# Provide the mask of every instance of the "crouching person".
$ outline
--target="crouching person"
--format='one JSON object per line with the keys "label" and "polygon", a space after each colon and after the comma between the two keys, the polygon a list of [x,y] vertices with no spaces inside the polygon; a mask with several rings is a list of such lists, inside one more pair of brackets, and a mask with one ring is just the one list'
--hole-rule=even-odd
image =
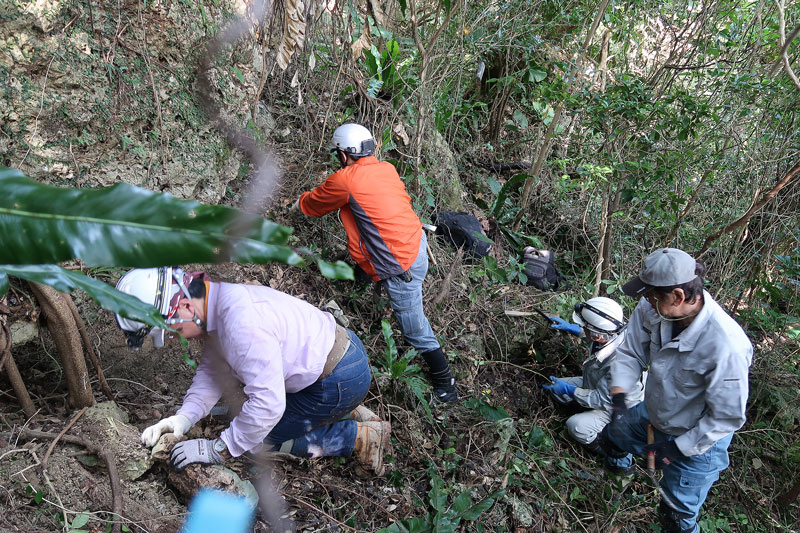
{"label": "crouching person", "polygon": [[[605,297],[597,297],[576,305],[572,318],[574,323],[570,323],[558,317],[551,317],[551,328],[571,333],[577,336],[584,334],[588,342],[588,356],[583,365],[583,375],[563,378],[550,377],[552,384],[543,385],[544,389],[549,391],[558,402],[565,404],[576,403],[586,410],[570,417],[566,423],[569,435],[592,452],[601,455],[605,455],[599,437],[602,430],[611,420],[610,369],[618,347],[624,341],[626,324],[622,307],[614,301]],[[641,401],[644,395],[644,382],[647,376],[641,375],[639,380],[634,383],[627,397],[631,407]]]}
{"label": "crouching person", "polygon": [[[178,268],[133,269],[120,279],[116,288],[155,306],[182,338],[203,338],[203,353],[194,378],[177,413],[144,430],[141,440],[148,447],[154,446],[162,433],[171,432],[180,437],[208,413],[229,387],[241,384],[247,398],[240,411],[218,438],[189,440],[176,444],[169,459],[173,467],[180,470],[193,463],[208,464],[222,463],[228,458],[266,450],[287,452],[299,457],[348,456],[354,454],[365,467],[380,475],[383,471],[383,456],[390,445],[390,425],[359,405],[370,387],[371,374],[364,346],[354,333],[336,324],[333,316],[301,300],[264,286],[210,282],[204,273],[186,274]],[[132,348],[140,347],[145,337],[152,336],[156,347],[163,346],[165,331],[118,316],[117,321]]]}

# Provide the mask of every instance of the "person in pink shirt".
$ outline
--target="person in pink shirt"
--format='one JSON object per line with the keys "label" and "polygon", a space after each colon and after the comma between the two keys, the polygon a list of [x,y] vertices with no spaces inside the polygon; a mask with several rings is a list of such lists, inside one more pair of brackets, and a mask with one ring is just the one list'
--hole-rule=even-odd
{"label": "person in pink shirt", "polygon": [[[336,324],[333,316],[299,299],[264,286],[211,282],[204,273],[187,274],[178,268],[133,269],[120,279],[116,288],[157,307],[168,324],[183,338],[203,338],[203,352],[196,374],[177,413],[145,429],[141,437],[143,444],[152,448],[164,432],[181,437],[198,421],[208,415],[225,391],[242,384],[247,399],[228,427],[216,439],[195,439],[179,442],[172,450],[169,461],[179,471],[191,463],[214,464],[248,453],[279,451],[302,457],[345,456],[355,455],[363,465],[381,475],[383,471],[383,456],[390,448],[390,426],[360,404],[369,389],[372,376],[363,344],[353,332]],[[117,315],[117,323],[127,336],[129,348],[138,349],[146,337],[152,337],[156,347],[163,346],[166,332]]]}

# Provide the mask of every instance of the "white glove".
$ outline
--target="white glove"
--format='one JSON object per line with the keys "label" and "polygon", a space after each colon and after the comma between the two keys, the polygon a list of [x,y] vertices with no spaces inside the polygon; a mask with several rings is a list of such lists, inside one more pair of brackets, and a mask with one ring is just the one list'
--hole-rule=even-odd
{"label": "white glove", "polygon": [[143,431],[140,439],[143,444],[148,447],[153,447],[158,441],[162,433],[173,433],[178,438],[182,437],[192,426],[188,418],[183,415],[178,414],[161,420],[158,423],[147,428]]}
{"label": "white glove", "polygon": [[289,213],[302,212],[300,208],[300,199],[298,196],[298,199],[292,205],[289,209]]}

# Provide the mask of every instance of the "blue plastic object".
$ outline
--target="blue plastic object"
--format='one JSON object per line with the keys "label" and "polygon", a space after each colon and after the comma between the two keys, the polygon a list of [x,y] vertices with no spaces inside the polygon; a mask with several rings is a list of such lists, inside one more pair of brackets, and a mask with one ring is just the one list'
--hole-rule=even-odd
{"label": "blue plastic object", "polygon": [[550,375],[550,380],[554,383],[543,385],[543,388],[558,396],[565,395],[569,396],[570,398],[574,398],[576,386]]}
{"label": "blue plastic object", "polygon": [[574,335],[579,336],[582,330],[581,326],[569,322],[559,317],[554,316],[549,318],[554,322],[550,326],[550,328],[562,331],[565,331]]}
{"label": "blue plastic object", "polygon": [[196,494],[189,507],[189,514],[181,533],[245,533],[251,530],[253,519],[253,511],[245,499],[231,494],[209,489],[202,489]]}

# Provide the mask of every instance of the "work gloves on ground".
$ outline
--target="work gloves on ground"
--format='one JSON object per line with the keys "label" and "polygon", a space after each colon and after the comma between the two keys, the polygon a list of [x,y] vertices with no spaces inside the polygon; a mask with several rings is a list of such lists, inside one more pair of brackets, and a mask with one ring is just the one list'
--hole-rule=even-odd
{"label": "work gloves on ground", "polygon": [[552,322],[550,328],[561,331],[565,331],[574,335],[578,336],[581,334],[582,330],[581,326],[569,322],[559,317],[555,316],[549,317]]}
{"label": "work gloves on ground", "polygon": [[550,376],[552,383],[543,385],[542,388],[549,392],[560,402],[566,404],[570,403],[574,398],[576,386],[571,384],[556,377]]}
{"label": "work gloves on ground", "polygon": [[184,469],[188,465],[196,463],[210,465],[223,463],[225,459],[221,454],[226,448],[220,439],[193,439],[177,443],[173,448],[170,455],[170,463],[174,469],[179,471]]}
{"label": "work gloves on ground", "polygon": [[661,467],[668,465],[684,456],[673,440],[646,445],[645,449],[646,452],[653,452],[655,456],[655,463],[657,467]]}
{"label": "work gloves on ground", "polygon": [[140,439],[143,444],[148,447],[153,447],[158,441],[162,433],[173,433],[178,438],[182,437],[191,427],[192,425],[188,418],[179,414],[161,420],[156,424],[149,427],[144,430]]}

